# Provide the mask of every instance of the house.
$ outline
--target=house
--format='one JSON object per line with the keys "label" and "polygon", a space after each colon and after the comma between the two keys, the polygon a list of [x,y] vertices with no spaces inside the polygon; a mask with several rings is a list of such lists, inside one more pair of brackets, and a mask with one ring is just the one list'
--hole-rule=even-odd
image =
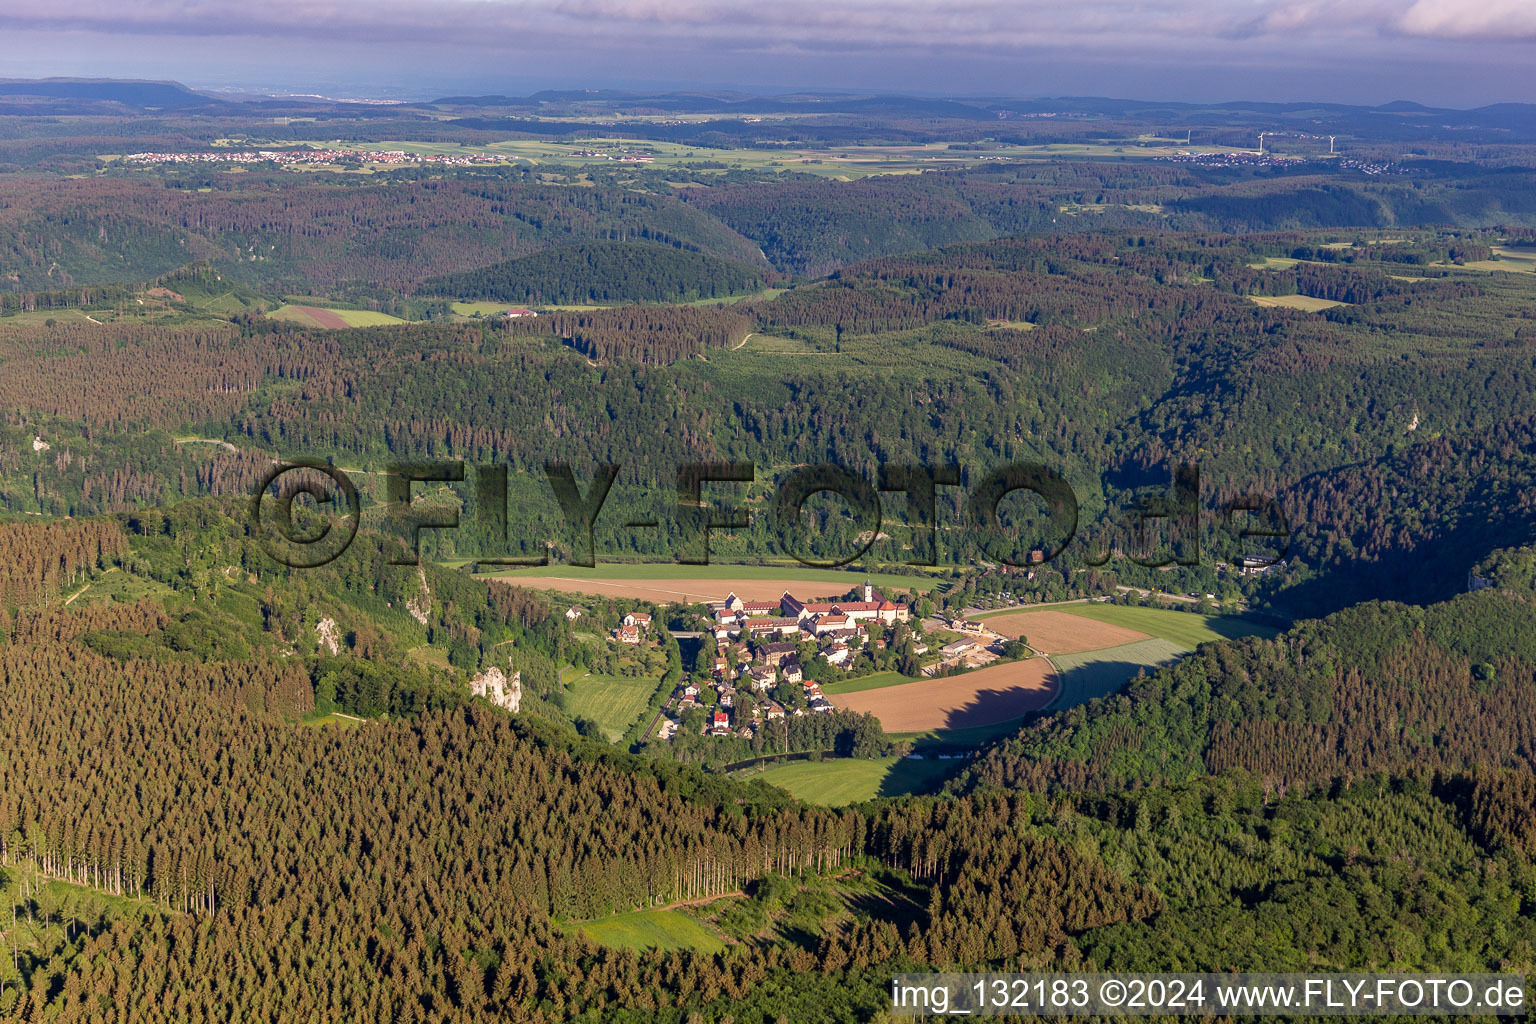
{"label": "house", "polygon": [[914,643],[911,648],[913,656],[920,656],[927,653],[930,649],[928,644],[919,641]]}
{"label": "house", "polygon": [[804,677],[800,664],[796,661],[787,661],[780,664],[780,670],[783,675],[786,682],[793,683],[801,683]]}
{"label": "house", "polygon": [[852,652],[847,646],[837,642],[821,652],[821,657],[832,665],[843,666],[850,660]]}
{"label": "house", "polygon": [[569,622],[573,622],[580,618],[583,613],[582,609],[573,606],[567,609],[565,616]]}
{"label": "house", "polygon": [[523,307],[515,307],[507,309],[501,316],[506,319],[530,318],[534,318],[538,316],[537,312]]}
{"label": "house", "polygon": [[958,657],[978,648],[980,645],[978,640],[962,638],[942,647],[940,652],[946,659]]}
{"label": "house", "polygon": [[769,702],[766,711],[766,718],[771,721],[774,720],[782,720],[785,716],[785,711],[783,707],[776,702]]}
{"label": "house", "polygon": [[776,674],[774,669],[770,667],[756,666],[750,669],[748,673],[751,688],[758,692],[766,692],[774,687],[776,680]]}
{"label": "house", "polygon": [[644,631],[648,630],[651,626],[652,618],[650,614],[641,612],[633,612],[625,616],[622,621],[625,626],[636,626],[639,630]]}
{"label": "house", "polygon": [[696,699],[700,692],[699,688],[694,682],[687,682],[682,689],[684,699]]}
{"label": "house", "polygon": [[625,624],[614,631],[615,638],[618,642],[637,647],[641,642],[641,633],[637,626]]}
{"label": "house", "polygon": [[711,728],[712,735],[719,736],[728,735],[730,731],[730,716],[728,712],[722,711],[717,711],[712,715]]}
{"label": "house", "polygon": [[794,660],[799,646],[795,643],[785,641],[766,645],[760,649],[759,654],[764,664],[782,666],[785,662]]}

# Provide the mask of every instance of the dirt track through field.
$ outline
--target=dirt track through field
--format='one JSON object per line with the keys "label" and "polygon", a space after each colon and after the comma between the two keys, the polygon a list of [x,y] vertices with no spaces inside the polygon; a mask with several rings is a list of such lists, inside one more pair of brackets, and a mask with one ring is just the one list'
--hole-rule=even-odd
{"label": "dirt track through field", "polygon": [[805,602],[815,598],[840,597],[845,591],[826,595],[827,584],[791,580],[701,581],[665,579],[606,580],[572,577],[502,577],[502,581],[515,586],[614,597],[626,597],[658,603],[699,603],[721,600],[730,592],[747,601],[777,601],[786,590]]}
{"label": "dirt track through field", "polygon": [[1031,611],[986,618],[985,622],[988,627],[1002,634],[1013,637],[1024,636],[1031,647],[1045,654],[1069,654],[1120,646],[1148,639],[1148,635],[1129,628],[1059,611]]}
{"label": "dirt track through field", "polygon": [[1046,658],[1034,658],[1026,661],[998,664],[952,677],[942,677],[828,697],[838,708],[874,714],[888,733],[922,732],[942,728],[955,729],[989,725],[1018,718],[1049,705],[1059,689],[1059,678]]}

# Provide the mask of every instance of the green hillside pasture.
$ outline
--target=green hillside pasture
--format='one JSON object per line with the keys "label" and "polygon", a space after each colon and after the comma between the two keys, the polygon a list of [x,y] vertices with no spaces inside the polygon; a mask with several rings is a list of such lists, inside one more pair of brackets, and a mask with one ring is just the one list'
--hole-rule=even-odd
{"label": "green hillside pasture", "polygon": [[647,708],[651,697],[656,691],[658,679],[644,677],[634,678],[600,675],[584,675],[574,679],[567,685],[567,709],[574,716],[586,717],[598,723],[609,742],[616,742]]}
{"label": "green hillside pasture", "polygon": [[518,304],[502,302],[478,301],[455,301],[451,303],[451,311],[459,315],[469,317],[478,314],[483,317],[496,317]]}
{"label": "green hillside pasture", "polygon": [[719,934],[682,909],[636,911],[582,923],[578,927],[591,940],[605,946],[640,951],[651,949],[673,950],[688,949],[710,954],[725,950],[726,944]]}
{"label": "green hillside pasture", "polygon": [[1052,658],[1061,675],[1060,693],[1048,710],[1056,711],[1114,693],[1141,670],[1150,673],[1161,667],[1172,664],[1189,649],[1168,639],[1154,638],[1126,645],[1089,652],[1056,656]]}
{"label": "green hillside pasture", "polygon": [[795,761],[776,764],[764,769],[751,769],[738,773],[738,777],[757,779],[785,790],[802,801],[828,807],[841,807],[885,796],[893,796],[930,791],[960,761],[916,760],[901,758],[833,758],[820,761]]}

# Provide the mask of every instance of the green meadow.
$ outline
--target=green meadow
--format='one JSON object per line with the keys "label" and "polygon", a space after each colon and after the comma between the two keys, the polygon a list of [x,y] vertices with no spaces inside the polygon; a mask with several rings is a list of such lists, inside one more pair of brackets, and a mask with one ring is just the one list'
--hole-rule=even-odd
{"label": "green meadow", "polygon": [[570,678],[566,689],[567,709],[572,715],[588,718],[598,723],[609,742],[616,742],[645,710],[658,685],[658,679],[585,674],[576,676],[568,669],[565,675]]}
{"label": "green meadow", "polygon": [[831,758],[818,761],[797,761],[778,763],[766,768],[744,770],[737,777],[756,779],[786,790],[798,799],[821,806],[840,807],[884,796],[892,796],[929,791],[960,762],[898,758],[865,759],[861,758]]}
{"label": "green meadow", "polygon": [[711,954],[725,950],[726,944],[721,935],[682,909],[642,910],[582,923],[577,926],[589,939],[603,946],[641,951],[650,949],[671,950],[686,949]]}

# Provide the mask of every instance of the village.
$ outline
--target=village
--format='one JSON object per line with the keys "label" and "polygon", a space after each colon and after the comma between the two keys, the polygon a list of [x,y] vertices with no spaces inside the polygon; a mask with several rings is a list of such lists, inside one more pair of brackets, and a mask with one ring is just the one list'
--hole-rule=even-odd
{"label": "village", "polygon": [[[802,601],[787,590],[778,601],[746,600],[733,593],[705,605],[709,617],[700,624],[701,670],[682,682],[666,701],[656,736],[669,740],[701,711],[705,713],[697,729],[705,735],[753,738],[764,723],[838,710],[821,686],[829,679],[854,678],[860,653],[886,654],[904,676],[916,678],[983,666],[1018,652],[1004,651],[1010,640],[977,622],[958,619],[921,621],[907,602],[888,599],[866,581],[852,600]],[[634,648],[653,642],[654,624],[650,613],[630,611],[608,635],[612,644]],[[869,672],[870,658],[861,662]]]}
{"label": "village", "polygon": [[298,148],[276,150],[218,150],[183,152],[141,152],[121,156],[122,162],[136,164],[194,164],[211,163],[232,164],[325,165],[347,163],[364,163],[384,165],[403,165],[424,164],[459,167],[500,163],[502,158],[480,154],[416,154],[393,150],[327,149]]}

